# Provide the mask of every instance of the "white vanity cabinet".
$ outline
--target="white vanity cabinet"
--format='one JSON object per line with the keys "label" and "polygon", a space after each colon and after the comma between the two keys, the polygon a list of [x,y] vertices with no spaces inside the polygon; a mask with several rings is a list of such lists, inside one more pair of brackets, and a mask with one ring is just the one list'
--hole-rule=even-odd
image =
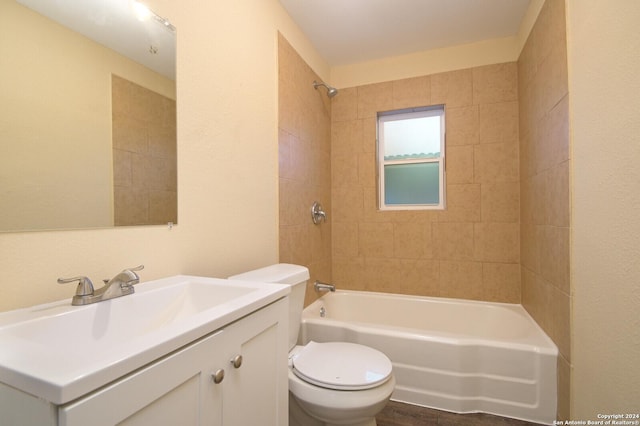
{"label": "white vanity cabinet", "polygon": [[[263,425],[286,426],[288,422],[287,341],[288,329],[288,299],[283,298],[195,341],[101,388],[65,405],[44,407],[41,400],[33,399],[34,408],[39,409],[44,416],[52,416],[47,425],[72,426],[151,425],[155,426],[192,425],[230,426]],[[217,384],[214,375],[223,370],[225,376]],[[20,410],[30,410],[29,405],[23,405]]]}

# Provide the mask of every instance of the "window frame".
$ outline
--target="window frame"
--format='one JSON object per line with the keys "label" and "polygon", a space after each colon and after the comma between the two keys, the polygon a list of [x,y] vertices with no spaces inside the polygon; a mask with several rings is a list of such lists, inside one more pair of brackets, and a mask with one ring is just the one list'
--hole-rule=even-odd
{"label": "window frame", "polygon": [[[446,139],[445,116],[445,104],[378,112],[376,126],[377,134],[376,147],[378,191],[378,208],[383,211],[404,210],[444,210],[446,206]],[[384,140],[382,128],[386,122],[404,120],[414,118],[429,117],[440,116],[440,156],[431,158],[413,158],[389,160],[384,160]],[[386,204],[385,199],[385,166],[400,164],[422,164],[425,163],[439,163],[439,204]]]}

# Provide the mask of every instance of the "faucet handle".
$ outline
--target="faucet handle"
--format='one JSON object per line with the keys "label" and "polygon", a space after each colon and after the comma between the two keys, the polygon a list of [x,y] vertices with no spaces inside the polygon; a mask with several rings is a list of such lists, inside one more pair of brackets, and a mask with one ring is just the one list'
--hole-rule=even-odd
{"label": "faucet handle", "polygon": [[140,278],[134,271],[139,271],[143,269],[144,269],[144,265],[140,265],[132,268],[127,268],[122,271],[117,277],[121,275],[121,274],[125,274],[131,278],[132,279],[123,283],[126,286],[130,286],[131,284],[135,284],[139,282]]}
{"label": "faucet handle", "polygon": [[139,271],[144,269],[144,265],[142,264],[132,268],[128,268],[122,271],[125,272],[127,271],[133,274],[136,278],[137,279],[139,279],[139,276],[133,271]]}
{"label": "faucet handle", "polygon": [[73,282],[78,281],[78,285],[76,291],[76,296],[82,296],[91,295],[94,293],[94,289],[92,281],[88,277],[84,276],[76,276],[78,277],[66,278],[58,278],[57,281],[60,284],[64,284]]}
{"label": "faucet handle", "polygon": [[312,206],[311,210],[312,222],[317,225],[318,224],[322,221],[326,222],[327,218],[327,216],[323,209],[321,204],[319,202],[315,201]]}

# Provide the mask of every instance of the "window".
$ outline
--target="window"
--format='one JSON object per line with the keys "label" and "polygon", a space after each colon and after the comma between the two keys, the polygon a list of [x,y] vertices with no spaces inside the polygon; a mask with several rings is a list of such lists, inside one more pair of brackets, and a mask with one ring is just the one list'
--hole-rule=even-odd
{"label": "window", "polygon": [[378,150],[379,206],[381,210],[445,209],[445,137],[444,104],[438,106],[408,109],[378,113]]}

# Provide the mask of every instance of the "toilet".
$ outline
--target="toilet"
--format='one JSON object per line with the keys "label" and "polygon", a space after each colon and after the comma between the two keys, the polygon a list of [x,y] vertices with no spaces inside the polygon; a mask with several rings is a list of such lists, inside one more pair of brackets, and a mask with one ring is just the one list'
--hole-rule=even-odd
{"label": "toilet", "polygon": [[310,342],[304,346],[296,345],[300,326],[309,272],[306,267],[292,264],[278,264],[228,277],[232,280],[253,281],[286,284],[291,286],[289,317],[289,426],[330,426],[335,425],[376,426],[375,416],[385,407],[395,387],[395,380],[390,359],[381,352],[363,345],[343,342]]}

